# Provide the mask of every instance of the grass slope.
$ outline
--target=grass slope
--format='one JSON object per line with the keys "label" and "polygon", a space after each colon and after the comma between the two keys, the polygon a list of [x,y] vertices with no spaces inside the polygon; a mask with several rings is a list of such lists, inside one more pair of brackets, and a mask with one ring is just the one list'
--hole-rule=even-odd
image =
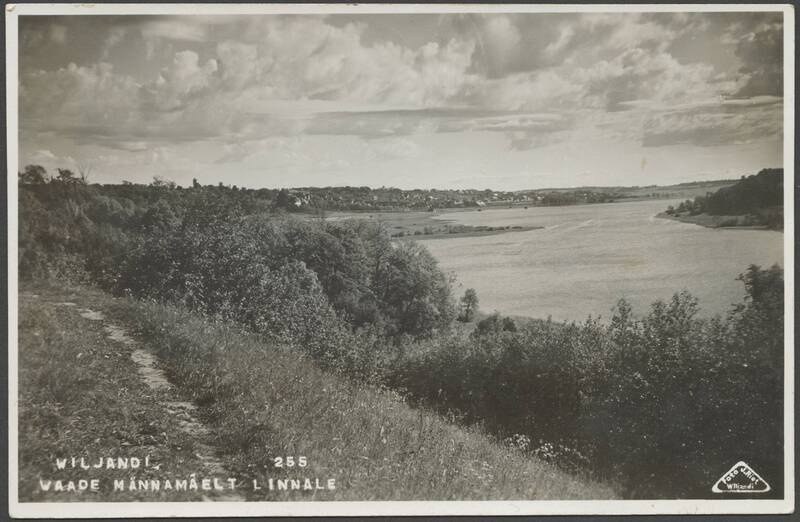
{"label": "grass slope", "polygon": [[[139,479],[182,479],[202,468],[191,439],[179,429],[139,377],[129,349],[121,344],[108,341],[99,323],[80,318],[75,308],[56,304],[65,301],[80,302],[76,293],[56,290],[32,291],[36,297],[24,294],[19,299],[19,445],[19,501],[67,501],[200,500],[199,493],[113,492],[113,479],[128,479],[134,475]],[[73,469],[57,470],[56,459],[85,457],[87,463],[96,463],[100,457],[136,457],[143,461],[147,455],[154,464],[161,463],[161,470]],[[39,481],[75,482],[81,479],[98,479],[100,492],[42,492]]]}
{"label": "grass slope", "polygon": [[[304,478],[336,479],[335,491],[242,491],[250,500],[355,500],[604,499],[616,496],[612,489],[587,479],[572,477],[547,464],[496,444],[479,430],[456,427],[433,413],[412,408],[394,393],[325,372],[297,351],[275,345],[230,323],[218,322],[172,307],[112,297],[84,287],[65,297],[57,289],[41,287],[27,290],[40,294],[38,302],[68,299],[104,313],[115,322],[129,328],[135,339],[160,357],[168,376],[184,396],[199,405],[204,419],[212,429],[224,463],[239,479]],[[45,306],[24,302],[20,309],[21,399],[21,454],[25,454],[23,474],[28,479],[47,469],[48,459],[34,456],[82,450],[98,430],[104,433],[102,450],[116,453],[128,435],[142,428],[132,410],[140,408],[142,418],[159,423],[156,432],[169,427],[169,421],[159,418],[158,405],[149,403],[127,357],[103,358],[93,366],[77,360],[75,352],[103,342],[86,333],[84,324],[68,320],[63,311],[40,312]],[[308,467],[275,469],[274,457],[306,456]],[[46,382],[62,377],[61,373],[73,376],[55,392],[43,397]],[[168,459],[180,441],[167,445],[168,439],[151,442]],[[47,407],[58,409],[59,415],[53,419],[38,410]],[[50,330],[47,342],[40,342],[34,331]],[[51,439],[66,426],[73,426],[71,435]],[[115,431],[115,422],[131,423]]]}

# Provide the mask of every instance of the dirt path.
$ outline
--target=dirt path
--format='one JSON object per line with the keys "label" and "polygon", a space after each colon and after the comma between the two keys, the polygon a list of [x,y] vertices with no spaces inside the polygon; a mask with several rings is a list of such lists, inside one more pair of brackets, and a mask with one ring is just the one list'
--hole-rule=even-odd
{"label": "dirt path", "polygon": [[[211,432],[196,416],[197,407],[193,403],[181,400],[164,373],[158,366],[158,359],[130,337],[124,328],[107,320],[102,312],[84,308],[78,308],[75,303],[61,302],[54,305],[70,307],[76,310],[82,318],[92,321],[101,322],[109,340],[122,344],[131,349],[131,359],[136,365],[141,378],[165,410],[175,419],[179,429],[190,437],[196,450],[196,455],[204,467],[202,474],[208,476],[232,476],[217,456],[215,448],[208,442],[211,437]],[[230,492],[224,493],[211,492],[202,499],[209,501],[245,501],[244,496]]]}

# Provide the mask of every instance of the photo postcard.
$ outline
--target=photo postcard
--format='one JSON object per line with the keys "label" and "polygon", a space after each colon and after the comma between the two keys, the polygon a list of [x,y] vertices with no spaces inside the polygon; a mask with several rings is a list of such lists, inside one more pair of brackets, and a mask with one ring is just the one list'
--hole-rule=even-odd
{"label": "photo postcard", "polygon": [[789,513],[794,511],[794,9],[782,4],[523,5],[519,4],[99,4],[6,4],[8,241],[9,504],[12,517],[296,516]]}

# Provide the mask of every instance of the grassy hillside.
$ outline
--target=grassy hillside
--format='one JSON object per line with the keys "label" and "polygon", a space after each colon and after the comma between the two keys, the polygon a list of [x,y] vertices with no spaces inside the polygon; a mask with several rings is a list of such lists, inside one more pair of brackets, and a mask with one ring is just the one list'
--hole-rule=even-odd
{"label": "grassy hillside", "polygon": [[[41,492],[38,480],[74,480],[95,478],[107,485],[114,480],[131,476],[115,470],[92,470],[91,475],[81,469],[56,470],[55,458],[85,457],[93,462],[101,456],[135,456],[142,459],[149,454],[154,462],[163,462],[163,471],[137,471],[138,478],[184,478],[202,468],[191,439],[176,426],[175,420],[160,406],[139,377],[129,351],[108,343],[100,325],[80,318],[75,306],[63,306],[61,302],[86,301],[89,294],[41,286],[21,292],[19,303],[19,497],[21,501],[46,501],[105,500],[109,501],[164,500],[171,498],[157,493],[117,492],[111,495],[106,491],[97,493]],[[174,500],[200,500],[201,494],[185,491]]]}
{"label": "grassy hillside", "polygon": [[[200,405],[200,414],[210,427],[226,467],[242,479],[301,476],[336,478],[337,490],[316,492],[315,500],[598,499],[615,497],[611,488],[566,474],[548,464],[493,442],[478,429],[458,427],[435,414],[408,406],[398,394],[370,385],[357,383],[323,371],[302,352],[272,343],[230,322],[212,320],[172,306],[113,297],[81,286],[68,289],[39,284],[26,286],[20,304],[21,482],[26,499],[35,499],[30,487],[56,456],[87,453],[120,454],[122,449],[153,452],[169,475],[185,476],[198,468],[191,446],[138,381],[128,354],[110,345],[99,333],[99,326],[78,316],[76,309],[83,307],[101,311],[116,324],[125,326],[140,345],[158,355],[171,382],[182,396]],[[272,468],[274,456],[307,456],[309,466],[296,474]],[[243,492],[252,500],[309,500],[309,492]],[[56,305],[64,300],[76,303],[75,307]]]}

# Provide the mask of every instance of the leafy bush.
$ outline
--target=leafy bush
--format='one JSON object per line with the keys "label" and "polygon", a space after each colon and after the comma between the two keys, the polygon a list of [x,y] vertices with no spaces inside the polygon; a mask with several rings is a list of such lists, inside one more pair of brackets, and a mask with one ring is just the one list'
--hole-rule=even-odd
{"label": "leafy bush", "polygon": [[595,472],[623,485],[629,496],[638,498],[707,496],[712,483],[737,460],[744,460],[773,478],[773,488],[780,489],[782,453],[783,281],[780,267],[763,270],[753,265],[741,278],[748,292],[745,304],[736,307],[726,319],[699,319],[697,300],[685,291],[677,294],[668,302],[656,302],[645,317],[636,318],[629,304],[620,300],[608,325],[590,319],[582,324],[563,324],[534,320],[513,331],[503,327],[505,319],[496,314],[481,321],[472,336],[433,340],[404,351],[387,372],[387,381],[416,400],[472,423],[481,423],[499,436],[539,442],[524,445],[530,451],[538,451],[570,468],[589,462]]}
{"label": "leafy bush", "polygon": [[512,318],[508,317],[502,317],[496,312],[491,315],[483,319],[477,323],[474,335],[478,336],[482,336],[497,333],[502,331],[515,332],[517,331],[516,324]]}

